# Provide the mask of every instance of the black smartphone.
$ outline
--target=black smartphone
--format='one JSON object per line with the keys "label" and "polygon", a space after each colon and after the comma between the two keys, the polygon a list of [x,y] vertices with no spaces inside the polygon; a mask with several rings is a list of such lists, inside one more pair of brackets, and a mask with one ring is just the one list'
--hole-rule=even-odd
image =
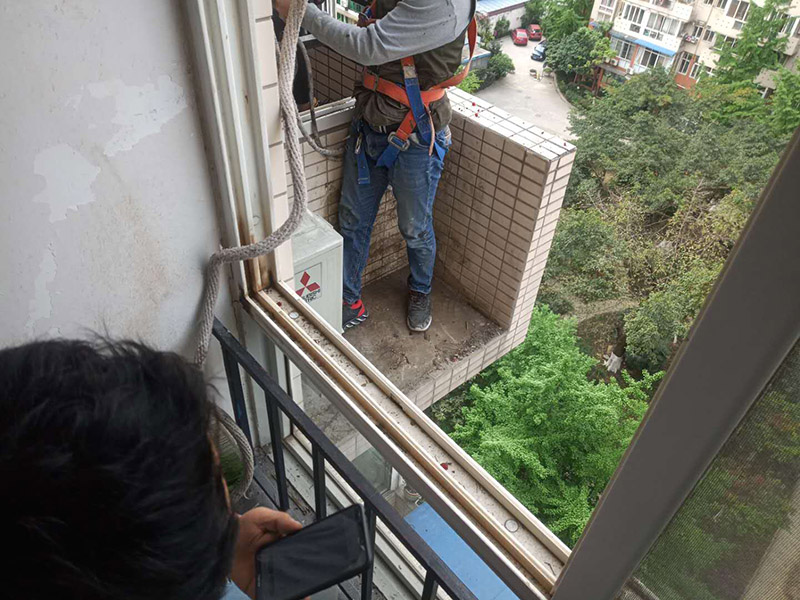
{"label": "black smartphone", "polygon": [[362,505],[356,504],[310,525],[263,548],[256,555],[256,600],[298,600],[362,573],[372,566],[373,550]]}

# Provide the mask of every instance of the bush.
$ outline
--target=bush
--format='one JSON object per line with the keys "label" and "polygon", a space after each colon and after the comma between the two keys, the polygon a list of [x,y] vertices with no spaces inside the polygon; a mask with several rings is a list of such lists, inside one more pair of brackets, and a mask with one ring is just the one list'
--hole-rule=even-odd
{"label": "bush", "polygon": [[553,243],[545,274],[546,282],[557,281],[569,292],[586,302],[617,298],[627,290],[626,274],[624,266],[625,247],[618,239],[613,225],[605,221],[602,214],[596,210],[586,210],[564,209],[562,213]]}
{"label": "bush", "polygon": [[490,57],[487,70],[493,74],[495,80],[503,78],[510,72],[514,72],[514,65],[513,61],[509,56],[502,52],[500,52]]}
{"label": "bush", "polygon": [[510,24],[509,20],[504,17],[502,17],[496,21],[494,29],[494,33],[495,37],[500,37],[509,33],[510,29]]}
{"label": "bush", "polygon": [[536,301],[536,306],[547,306],[553,313],[560,315],[566,315],[574,312],[574,306],[564,294],[550,287],[544,286],[539,291]]}
{"label": "bush", "polygon": [[462,90],[468,93],[473,94],[481,88],[482,82],[479,76],[477,71],[471,71],[462,81],[457,87]]}

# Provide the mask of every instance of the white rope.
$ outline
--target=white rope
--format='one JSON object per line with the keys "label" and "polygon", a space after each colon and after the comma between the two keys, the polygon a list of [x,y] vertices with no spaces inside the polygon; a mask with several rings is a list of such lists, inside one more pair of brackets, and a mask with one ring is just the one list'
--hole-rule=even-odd
{"label": "white rope", "polygon": [[[243,246],[221,249],[210,257],[206,270],[206,277],[201,309],[201,319],[199,327],[199,339],[194,358],[195,364],[201,368],[207,357],[213,327],[214,311],[219,292],[220,269],[222,265],[256,258],[268,254],[290,238],[302,222],[307,206],[307,191],[302,153],[299,140],[299,117],[292,91],[300,27],[306,8],[306,0],[293,0],[290,6],[283,38],[279,46],[278,59],[278,85],[286,152],[288,157],[291,175],[294,186],[294,197],[289,217],[277,230],[259,242]],[[254,472],[254,455],[248,439],[232,418],[221,408],[214,405],[215,416],[219,425],[232,437],[241,455],[244,468],[243,480],[235,493],[239,497],[251,484]]]}
{"label": "white rope", "polygon": [[288,157],[291,175],[294,186],[294,197],[289,217],[277,230],[259,242],[243,246],[222,249],[211,256],[206,269],[206,279],[201,311],[199,340],[194,359],[195,365],[202,366],[206,359],[212,332],[215,305],[219,292],[220,267],[225,264],[257,258],[273,251],[280,245],[288,240],[301,223],[305,212],[307,201],[307,189],[304,174],[303,158],[299,140],[298,114],[292,91],[300,26],[306,9],[306,0],[293,0],[290,6],[283,38],[279,45],[278,76],[278,85],[286,152]]}

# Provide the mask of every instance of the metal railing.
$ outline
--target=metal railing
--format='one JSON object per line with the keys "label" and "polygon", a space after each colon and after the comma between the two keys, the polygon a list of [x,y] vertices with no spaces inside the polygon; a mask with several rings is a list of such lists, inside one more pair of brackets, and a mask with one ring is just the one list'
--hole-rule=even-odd
{"label": "metal railing", "polygon": [[[220,344],[236,422],[250,439],[250,429],[240,371],[240,366],[264,393],[265,398],[278,499],[278,509],[289,510],[289,487],[285,466],[281,415],[285,416],[310,441],[312,448],[312,473],[315,502],[315,519],[326,517],[326,486],[325,467],[326,461],[358,495],[364,504],[370,536],[374,542],[377,517],[381,520],[426,571],[421,600],[435,600],[439,585],[453,600],[477,600],[474,595],[386,499],[370,483],[323,432],[289,396],[219,320],[215,319],[212,334]],[[374,564],[361,578],[361,600],[371,600],[373,585]]]}

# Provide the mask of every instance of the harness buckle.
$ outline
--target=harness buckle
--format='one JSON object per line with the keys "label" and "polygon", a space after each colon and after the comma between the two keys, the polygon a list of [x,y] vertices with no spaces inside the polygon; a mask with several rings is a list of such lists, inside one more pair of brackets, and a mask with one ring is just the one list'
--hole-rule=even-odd
{"label": "harness buckle", "polygon": [[402,140],[398,135],[397,137],[396,132],[393,132],[388,135],[387,139],[388,143],[396,148],[400,151],[406,151],[410,146],[410,139]]}

